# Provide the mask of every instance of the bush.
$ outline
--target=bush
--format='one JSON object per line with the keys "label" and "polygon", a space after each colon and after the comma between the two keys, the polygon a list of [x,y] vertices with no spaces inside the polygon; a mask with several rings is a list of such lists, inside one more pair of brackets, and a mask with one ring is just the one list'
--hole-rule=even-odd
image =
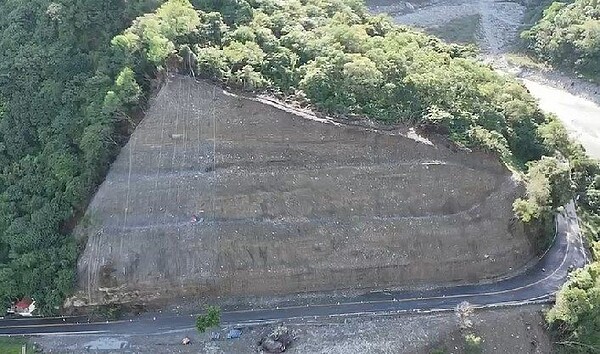
{"label": "bush", "polygon": [[472,354],[481,353],[482,351],[481,345],[482,341],[481,337],[479,337],[473,334],[467,334],[464,336],[465,342],[465,353],[470,354]]}
{"label": "bush", "polygon": [[220,323],[220,319],[221,313],[219,308],[215,306],[210,306],[206,308],[206,313],[197,317],[196,322],[196,328],[200,333],[204,333],[209,328],[218,326]]}

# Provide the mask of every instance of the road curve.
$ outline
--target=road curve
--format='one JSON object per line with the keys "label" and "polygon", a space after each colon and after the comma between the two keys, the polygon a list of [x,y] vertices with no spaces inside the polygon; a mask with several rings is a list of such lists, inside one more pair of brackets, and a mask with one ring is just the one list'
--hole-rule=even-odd
{"label": "road curve", "polygon": [[[515,305],[551,300],[554,294],[565,281],[570,267],[582,267],[587,261],[586,254],[581,239],[574,204],[570,203],[556,218],[557,231],[554,242],[536,265],[513,277],[491,283],[438,288],[429,290],[413,291],[371,292],[335,303],[311,305],[224,311],[222,315],[222,325],[244,325],[288,320],[302,318],[343,316],[365,314],[380,314],[453,310],[461,301],[467,301],[477,307],[486,307],[508,305]],[[88,322],[84,317],[10,319],[0,320],[0,335],[27,335],[93,333],[140,335],[156,334],[189,329],[194,326],[195,314],[181,315],[146,314],[139,317],[113,322]]]}

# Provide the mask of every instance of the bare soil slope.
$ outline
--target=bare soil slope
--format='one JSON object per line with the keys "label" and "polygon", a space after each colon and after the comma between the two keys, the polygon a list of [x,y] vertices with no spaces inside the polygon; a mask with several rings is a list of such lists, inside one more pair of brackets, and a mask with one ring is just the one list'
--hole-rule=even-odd
{"label": "bare soil slope", "polygon": [[79,226],[79,235],[87,238],[87,246],[79,262],[79,284],[91,302],[173,296],[191,293],[196,295],[267,294],[348,288],[402,286],[479,280],[505,274],[531,260],[533,245],[513,218],[512,202],[523,190],[508,170],[494,158],[482,154],[453,151],[442,144],[426,143],[396,132],[392,133],[310,119],[250,99],[234,96],[208,83],[175,76],[163,87],[148,113],[122,151],[88,209],[86,221]]}

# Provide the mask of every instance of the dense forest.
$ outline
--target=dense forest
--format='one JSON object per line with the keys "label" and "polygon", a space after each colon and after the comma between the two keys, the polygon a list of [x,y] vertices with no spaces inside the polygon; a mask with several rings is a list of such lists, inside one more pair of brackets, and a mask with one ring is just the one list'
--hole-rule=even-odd
{"label": "dense forest", "polygon": [[136,16],[156,8],[158,1],[94,0],[66,0],[59,2],[40,0],[13,0],[0,2],[0,258],[0,306],[25,295],[35,297],[43,313],[55,312],[73,286],[77,247],[70,233],[74,217],[82,210],[95,187],[102,179],[111,158],[119,147],[120,117],[102,109],[106,93],[114,84],[115,70],[121,66],[111,54],[110,39],[124,29]]}
{"label": "dense forest", "polygon": [[554,2],[544,11],[541,19],[531,28],[523,32],[522,36],[526,41],[529,48],[540,58],[561,68],[576,72],[596,81],[600,80],[600,3],[596,0],[576,0],[572,2]]}
{"label": "dense forest", "polygon": [[139,116],[139,111],[155,82],[173,71],[210,79],[220,84],[245,91],[262,91],[337,117],[367,117],[385,124],[402,123],[418,127],[422,132],[443,134],[460,147],[489,151],[526,178],[527,196],[514,202],[517,216],[533,228],[551,221],[552,213],[578,193],[592,214],[599,204],[598,165],[586,157],[582,148],[570,142],[565,130],[555,118],[543,114],[523,86],[476,61],[472,52],[464,47],[446,44],[435,38],[392,23],[387,17],[369,15],[359,0],[231,0],[107,1],[75,0],[58,2],[13,0],[0,4],[0,81],[0,300],[5,303],[23,296],[34,296],[46,314],[57,310],[72,289],[78,248],[69,232]]}

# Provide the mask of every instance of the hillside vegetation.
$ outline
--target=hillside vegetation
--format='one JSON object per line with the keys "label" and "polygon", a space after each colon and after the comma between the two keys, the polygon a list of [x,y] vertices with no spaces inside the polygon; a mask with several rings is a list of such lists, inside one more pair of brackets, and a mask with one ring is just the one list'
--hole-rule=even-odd
{"label": "hillside vegetation", "polygon": [[265,90],[339,117],[365,116],[388,123],[401,122],[421,127],[425,131],[443,133],[459,145],[490,151],[515,168],[525,170],[529,165],[527,197],[514,205],[522,221],[533,223],[549,219],[550,213],[576,191],[585,192],[592,185],[594,164],[587,159],[581,148],[572,146],[559,122],[542,114],[531,97],[517,81],[497,75],[489,68],[475,61],[464,47],[445,44],[435,38],[392,24],[388,18],[368,15],[360,0],[321,0],[281,1],[272,0],[166,1],[157,11],[137,18],[129,28],[117,35],[132,17],[156,6],[153,1],[13,1],[0,4],[0,74],[0,165],[0,300],[9,301],[25,295],[35,296],[45,313],[55,311],[72,288],[77,247],[69,234],[73,220],[92,194],[132,123],[137,107],[149,93],[152,79],[170,71],[179,71],[215,80],[248,91]]}
{"label": "hillside vegetation", "polygon": [[[578,186],[578,193],[580,197],[578,213],[580,218],[581,229],[592,247],[593,263],[580,270],[576,271],[558,294],[556,304],[547,315],[547,320],[559,339],[559,343],[570,352],[592,353],[600,351],[600,324],[598,320],[600,313],[600,236],[600,169],[596,163],[589,163],[586,174],[573,174]],[[544,11],[541,19],[531,28],[523,32],[522,36],[532,51],[541,59],[551,63],[564,70],[577,73],[595,81],[600,80],[600,2],[593,0],[576,0],[570,3],[554,2]]]}
{"label": "hillside vegetation", "polygon": [[579,73],[596,81],[600,79],[600,3],[596,0],[577,0],[571,3],[565,2],[553,2],[543,13],[543,17],[531,28],[522,33],[522,37],[527,41],[529,48],[542,59],[552,63],[562,68]]}
{"label": "hillside vegetation", "polygon": [[0,309],[20,296],[32,296],[37,300],[43,313],[56,311],[72,287],[78,248],[69,233],[74,215],[83,208],[95,187],[101,180],[113,155],[118,149],[120,141],[118,131],[123,119],[103,109],[106,92],[113,84],[116,68],[121,67],[110,54],[110,39],[136,16],[155,7],[152,1],[97,1],[93,0],[52,2],[43,0],[0,1]]}
{"label": "hillside vegetation", "polygon": [[600,297],[600,239],[599,235],[600,227],[600,169],[597,164],[594,168],[595,178],[590,179],[587,189],[580,192],[581,199],[579,204],[578,213],[581,229],[592,249],[593,262],[582,269],[575,271],[557,295],[556,305],[546,315],[547,320],[562,346],[569,352],[580,353],[596,353],[600,351]]}

